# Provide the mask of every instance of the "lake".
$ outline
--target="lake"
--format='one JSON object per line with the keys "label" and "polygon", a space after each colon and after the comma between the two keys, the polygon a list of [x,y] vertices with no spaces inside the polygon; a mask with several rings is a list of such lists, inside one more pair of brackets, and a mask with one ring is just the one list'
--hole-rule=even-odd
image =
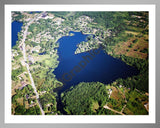
{"label": "lake", "polygon": [[140,72],[137,69],[128,65],[119,59],[114,58],[111,56],[107,54],[102,50],[100,48],[96,50],[88,52],[86,52],[78,54],[74,54],[77,47],[77,44],[83,41],[87,41],[86,37],[90,35],[83,34],[80,32],[75,32],[71,31],[70,33],[73,33],[73,36],[65,36],[61,38],[57,41],[59,44],[58,52],[59,56],[59,60],[60,62],[58,66],[53,73],[55,74],[57,79],[62,82],[64,83],[64,85],[61,89],[60,92],[64,91],[72,86],[76,85],[81,82],[101,82],[105,84],[111,83],[112,82],[119,78],[126,78],[135,75],[136,75]]}
{"label": "lake", "polygon": [[22,25],[23,27],[23,22],[13,21],[12,24],[12,46],[11,44],[12,47],[16,45],[16,41],[18,41],[18,32],[22,31],[21,30]]}
{"label": "lake", "polygon": [[40,11],[33,11],[29,12],[29,14],[40,13],[42,12]]}

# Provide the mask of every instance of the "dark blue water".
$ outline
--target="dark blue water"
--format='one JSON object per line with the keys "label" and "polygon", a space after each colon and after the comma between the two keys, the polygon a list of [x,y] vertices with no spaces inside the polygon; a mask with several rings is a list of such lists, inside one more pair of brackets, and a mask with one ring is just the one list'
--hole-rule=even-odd
{"label": "dark blue water", "polygon": [[76,45],[82,41],[86,41],[86,37],[89,35],[84,35],[80,32],[70,32],[75,34],[73,35],[75,36],[67,36],[63,37],[58,40],[59,44],[58,52],[59,56],[59,60],[60,62],[57,68],[55,69],[54,74],[55,74],[57,79],[64,83],[64,85],[61,91],[64,91],[74,85],[76,85],[80,82],[96,82],[98,81],[106,84],[112,82],[118,78],[126,78],[133,75],[136,75],[140,72],[136,69],[128,65],[119,59],[116,59],[111,56],[107,54],[100,48],[96,50],[88,52],[78,54],[74,54],[75,51],[77,47]]}
{"label": "dark blue water", "polygon": [[23,22],[13,21],[12,24],[12,47],[16,45],[16,41],[18,40],[18,32],[22,31],[21,30],[22,25],[23,27]]}
{"label": "dark blue water", "polygon": [[44,52],[39,53],[39,55],[43,55],[46,54],[46,51]]}
{"label": "dark blue water", "polygon": [[41,13],[41,11],[32,11],[28,13],[32,14],[37,13]]}

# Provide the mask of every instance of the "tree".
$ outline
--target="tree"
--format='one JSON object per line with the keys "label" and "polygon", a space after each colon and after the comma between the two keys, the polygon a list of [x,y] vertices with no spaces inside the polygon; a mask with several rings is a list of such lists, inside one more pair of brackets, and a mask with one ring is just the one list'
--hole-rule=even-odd
{"label": "tree", "polygon": [[26,110],[23,106],[19,105],[15,108],[15,115],[23,115],[24,114]]}
{"label": "tree", "polygon": [[64,106],[65,109],[64,110],[69,114],[77,115],[90,114],[95,114],[92,106],[94,102],[97,102],[101,108],[105,104],[108,97],[108,95],[106,91],[105,85],[101,83],[97,82],[86,83],[82,82],[74,87],[75,88],[70,88],[70,90],[63,93],[62,102]]}

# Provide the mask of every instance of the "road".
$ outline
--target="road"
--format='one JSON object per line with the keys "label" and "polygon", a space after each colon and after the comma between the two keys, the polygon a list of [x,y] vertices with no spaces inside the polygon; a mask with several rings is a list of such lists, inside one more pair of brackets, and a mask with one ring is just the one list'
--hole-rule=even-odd
{"label": "road", "polygon": [[36,95],[36,98],[38,102],[38,106],[40,107],[41,114],[44,115],[45,115],[44,110],[43,112],[42,106],[39,100],[39,95],[36,89],[33,78],[30,71],[29,64],[27,62],[26,52],[25,45],[25,41],[27,34],[29,25],[33,23],[32,22],[41,16],[44,12],[38,15],[34,18],[28,22],[28,23],[25,27],[25,31],[24,32],[22,41],[23,47],[23,52],[22,50],[23,56],[27,70],[31,81],[31,84],[33,88]]}
{"label": "road", "polygon": [[105,104],[104,108],[112,111],[119,114],[124,115],[126,115],[121,112],[115,110],[106,105]]}

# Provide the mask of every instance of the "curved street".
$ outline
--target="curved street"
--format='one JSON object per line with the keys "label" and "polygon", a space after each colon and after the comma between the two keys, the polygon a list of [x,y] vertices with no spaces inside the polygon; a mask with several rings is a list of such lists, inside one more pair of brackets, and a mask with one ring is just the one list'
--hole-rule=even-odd
{"label": "curved street", "polygon": [[106,105],[105,104],[104,108],[112,111],[121,115],[126,115],[124,113],[117,111],[113,109]]}

